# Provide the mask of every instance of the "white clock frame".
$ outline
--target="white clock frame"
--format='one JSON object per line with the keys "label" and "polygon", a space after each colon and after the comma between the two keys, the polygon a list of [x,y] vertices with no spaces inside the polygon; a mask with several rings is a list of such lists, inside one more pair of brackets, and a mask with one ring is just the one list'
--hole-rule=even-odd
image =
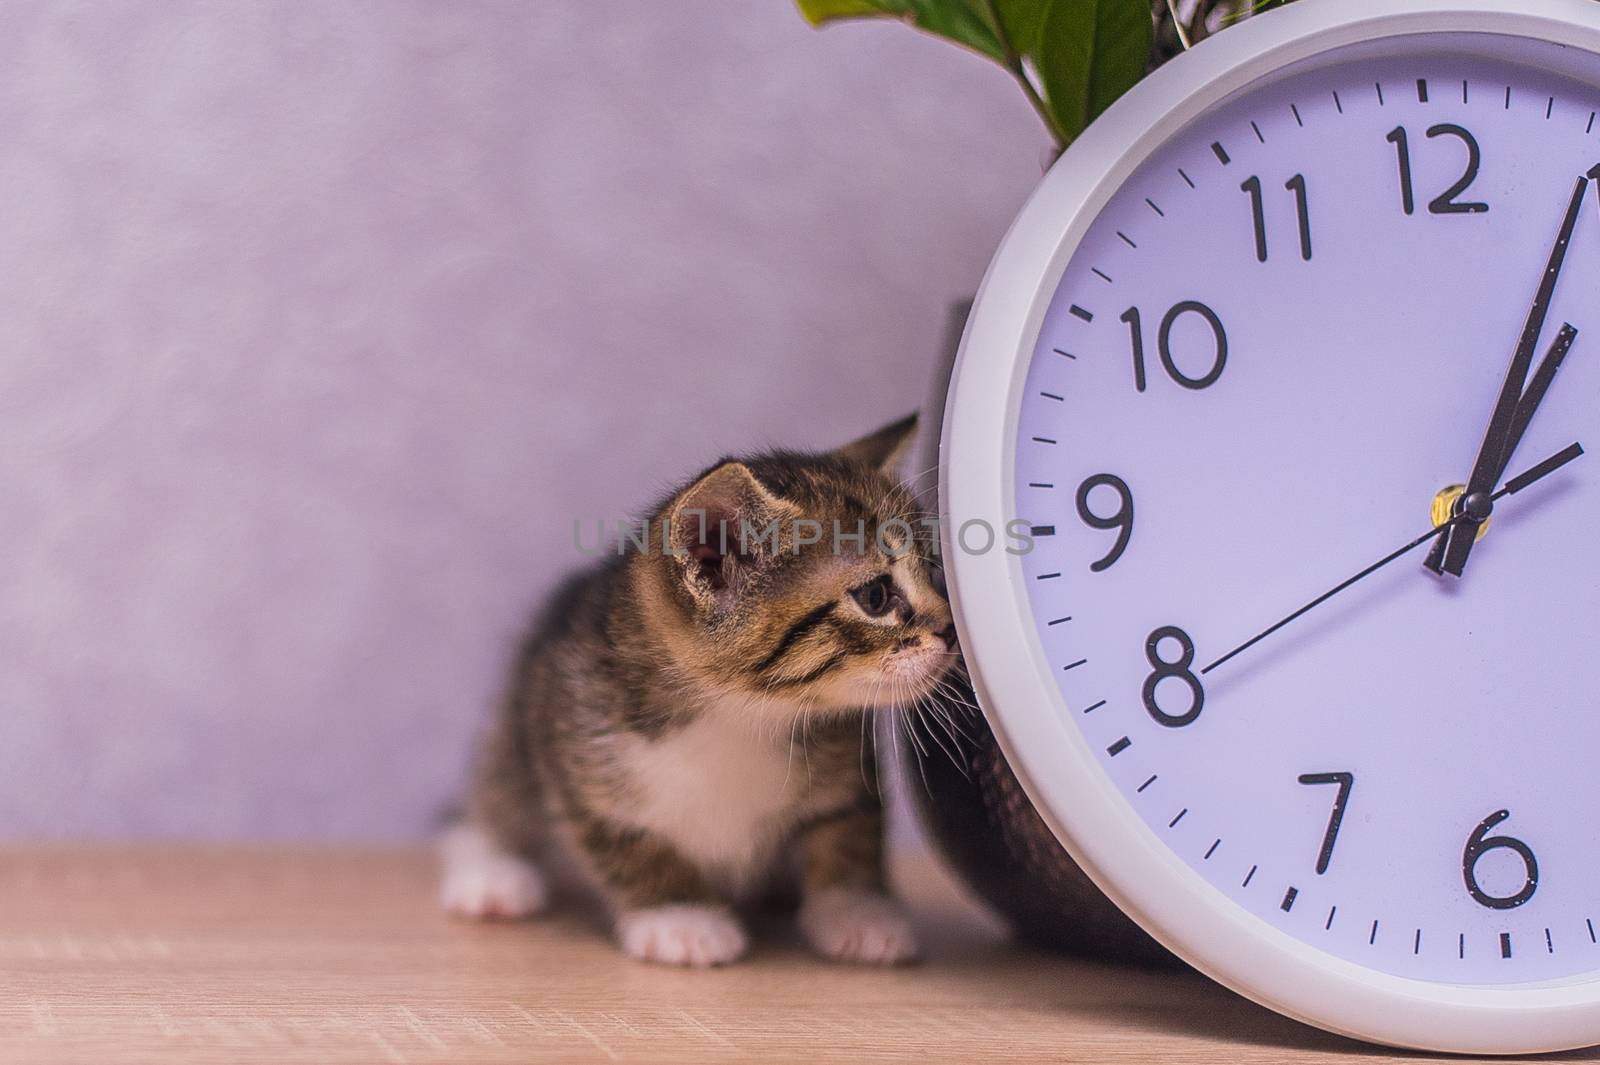
{"label": "white clock frame", "polygon": [[[1020,559],[999,550],[975,555],[952,547],[945,558],[950,592],[975,690],[1004,753],[1035,807],[1074,859],[1106,894],[1161,943],[1214,980],[1278,1012],[1340,1034],[1408,1048],[1465,1053],[1533,1053],[1600,1044],[1600,974],[1516,986],[1453,986],[1374,971],[1317,950],[1250,913],[1204,880],[1157,837],[1115,788],[1081,734],[1064,724],[1069,716],[1031,618]],[[1148,156],[1212,106],[1282,68],[1345,46],[1426,32],[1489,33],[1562,44],[1600,55],[1600,3],[1595,0],[1303,0],[1285,9],[1243,22],[1150,75],[1099,119],[1052,169],[1016,219],[985,275],[952,373],[941,442],[940,487],[946,544],[954,545],[959,521],[980,516],[999,526],[1017,513],[1014,486],[1015,438],[1025,379],[1047,308],[1078,245],[1111,196]]]}

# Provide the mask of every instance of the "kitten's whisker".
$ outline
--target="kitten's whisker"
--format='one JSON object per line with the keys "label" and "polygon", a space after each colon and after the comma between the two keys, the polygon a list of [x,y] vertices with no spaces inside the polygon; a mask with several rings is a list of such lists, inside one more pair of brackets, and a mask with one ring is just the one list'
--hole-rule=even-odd
{"label": "kitten's whisker", "polygon": [[[918,698],[918,711],[922,721],[929,723],[926,729],[928,734],[957,768],[965,774],[965,769],[957,752],[961,746],[960,740],[946,720],[937,712],[937,708],[923,696]],[[934,726],[943,732],[955,749],[946,745],[939,735]]]}
{"label": "kitten's whisker", "polygon": [[970,697],[972,694],[969,685],[960,684],[956,670],[952,668],[938,679],[936,683],[936,688],[961,705],[974,710],[978,709]]}
{"label": "kitten's whisker", "polygon": [[814,783],[811,764],[809,758],[808,732],[811,715],[808,713],[801,716],[801,749],[805,764],[808,788]]}
{"label": "kitten's whisker", "polygon": [[786,789],[792,774],[793,757],[795,742],[794,733],[804,712],[798,709],[791,717],[788,749],[786,759],[786,766],[784,779],[780,791]]}
{"label": "kitten's whisker", "polygon": [[[926,748],[922,747],[919,739],[917,744],[923,755],[917,762],[918,773],[923,785],[924,790],[931,802],[934,798],[932,788],[926,774],[926,762],[930,756]],[[908,733],[915,736],[915,732],[908,722]]]}
{"label": "kitten's whisker", "polygon": [[944,712],[949,720],[965,739],[971,740],[976,739],[971,732],[966,731],[966,726],[955,718],[955,712],[960,712],[964,718],[970,720],[971,716],[976,715],[976,710],[963,702],[957,704],[951,703],[944,706]]}
{"label": "kitten's whisker", "polygon": [[944,704],[936,704],[939,715],[948,730],[952,731],[963,740],[972,742],[976,739],[954,715],[952,707]]}
{"label": "kitten's whisker", "polygon": [[[906,734],[924,759],[930,755],[928,750],[923,744],[908,716],[905,716],[904,723]],[[907,712],[897,703],[897,710],[903,714]]]}
{"label": "kitten's whisker", "polygon": [[[872,715],[870,711],[866,711],[861,714],[861,733],[859,741],[858,766],[863,784],[870,786],[866,768],[867,736],[867,722]],[[874,758],[877,753],[874,749]]]}
{"label": "kitten's whisker", "polygon": [[[953,762],[957,760],[955,754],[944,743],[934,725],[937,721],[937,717],[931,711],[926,695],[920,694],[913,694],[912,708],[916,716],[916,722],[921,729]],[[954,736],[949,737],[954,743]]]}

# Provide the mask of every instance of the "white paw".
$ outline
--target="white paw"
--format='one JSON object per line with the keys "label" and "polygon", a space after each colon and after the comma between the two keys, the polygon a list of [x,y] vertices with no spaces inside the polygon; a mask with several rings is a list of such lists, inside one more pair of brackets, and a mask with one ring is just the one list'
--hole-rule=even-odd
{"label": "white paw", "polygon": [[836,960],[885,965],[912,960],[917,956],[918,948],[914,930],[899,904],[884,895],[848,889],[829,889],[806,900],[798,916],[799,927],[815,950],[824,956]]}
{"label": "white paw", "polygon": [[637,959],[667,964],[701,968],[725,964],[737,960],[746,952],[748,945],[746,934],[734,915],[722,907],[693,904],[676,904],[625,913],[617,921],[617,935],[624,952]]}
{"label": "white paw", "polygon": [[440,894],[441,903],[448,912],[473,919],[522,919],[543,911],[549,897],[544,880],[536,867],[497,846],[481,829],[470,825],[459,825],[447,830],[440,847],[444,868]]}

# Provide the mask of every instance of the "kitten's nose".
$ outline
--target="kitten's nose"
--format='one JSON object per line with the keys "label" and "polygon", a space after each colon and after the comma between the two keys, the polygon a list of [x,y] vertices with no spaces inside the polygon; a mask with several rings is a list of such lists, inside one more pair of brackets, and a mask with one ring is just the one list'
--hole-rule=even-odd
{"label": "kitten's nose", "polygon": [[942,639],[947,649],[955,649],[957,642],[957,636],[955,627],[952,622],[935,634]]}

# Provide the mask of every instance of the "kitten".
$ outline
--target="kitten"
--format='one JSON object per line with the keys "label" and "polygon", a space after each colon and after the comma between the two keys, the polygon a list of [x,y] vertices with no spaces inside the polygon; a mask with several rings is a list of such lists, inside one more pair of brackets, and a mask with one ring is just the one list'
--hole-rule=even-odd
{"label": "kitten", "polygon": [[525,917],[546,905],[546,886],[534,862],[553,844],[569,854],[610,907],[621,948],[638,959],[697,967],[732,962],[747,951],[747,937],[734,908],[788,871],[801,889],[800,929],[817,952],[843,960],[891,964],[915,955],[913,929],[884,888],[882,814],[867,737],[869,711],[915,701],[933,691],[958,655],[951,612],[931,581],[927,536],[911,494],[891,477],[914,435],[914,416],[830,453],[777,453],[718,463],[656,508],[645,549],[630,535],[621,554],[572,579],[552,598],[521,651],[504,705],[473,776],[466,820],[446,834],[443,902],[452,912],[471,917]]}

